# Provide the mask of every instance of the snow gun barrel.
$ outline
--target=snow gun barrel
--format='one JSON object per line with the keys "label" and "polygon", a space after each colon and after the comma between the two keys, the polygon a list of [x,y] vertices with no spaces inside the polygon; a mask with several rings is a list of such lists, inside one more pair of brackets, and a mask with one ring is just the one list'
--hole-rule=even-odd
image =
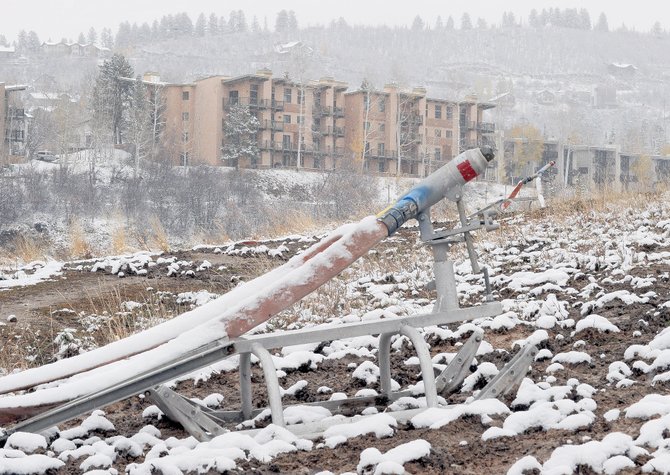
{"label": "snow gun barrel", "polygon": [[489,162],[496,157],[491,147],[483,147],[478,149],[470,149],[460,154],[450,162],[440,168],[424,179],[396,202],[377,215],[378,219],[387,227],[389,237],[407,221],[416,217],[441,200],[447,197],[455,199],[460,198],[460,191],[462,186],[484,172]]}
{"label": "snow gun barrel", "polygon": [[523,179],[523,183],[526,184],[534,180],[544,173],[547,170],[551,167],[555,165],[556,161],[551,161],[539,169],[536,173],[530,176]]}

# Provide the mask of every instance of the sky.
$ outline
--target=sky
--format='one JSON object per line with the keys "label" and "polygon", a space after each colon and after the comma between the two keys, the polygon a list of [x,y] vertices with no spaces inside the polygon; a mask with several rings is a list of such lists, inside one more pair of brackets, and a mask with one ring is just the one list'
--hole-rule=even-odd
{"label": "sky", "polygon": [[86,33],[92,25],[98,32],[104,27],[110,27],[115,34],[120,22],[127,20],[133,23],[151,22],[167,14],[186,11],[194,22],[200,12],[211,13],[228,17],[231,10],[243,9],[249,22],[256,15],[262,25],[265,17],[271,29],[280,9],[294,10],[300,26],[326,24],[342,16],[349,24],[388,25],[410,25],[416,15],[420,15],[428,25],[433,24],[438,15],[445,20],[451,15],[458,26],[462,13],[468,11],[474,23],[479,16],[489,23],[500,23],[503,11],[512,11],[517,16],[525,19],[532,8],[539,10],[550,7],[569,8],[588,8],[594,24],[601,12],[606,13],[611,30],[623,24],[639,31],[648,31],[657,20],[663,23],[667,18],[670,23],[670,2],[654,0],[638,0],[634,2],[603,0],[418,0],[397,3],[385,0],[248,0],[241,2],[213,0],[82,0],[1,0],[0,5],[0,33],[12,42],[21,29],[36,31],[41,40],[76,39],[80,32]]}

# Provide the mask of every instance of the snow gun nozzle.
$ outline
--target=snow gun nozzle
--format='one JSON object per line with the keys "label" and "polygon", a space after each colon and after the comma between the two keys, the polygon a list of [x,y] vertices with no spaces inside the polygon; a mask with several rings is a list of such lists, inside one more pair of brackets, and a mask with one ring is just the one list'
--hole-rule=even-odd
{"label": "snow gun nozzle", "polygon": [[482,155],[483,155],[487,162],[490,162],[495,159],[495,150],[493,147],[489,146],[482,146],[484,147],[480,147],[480,151]]}

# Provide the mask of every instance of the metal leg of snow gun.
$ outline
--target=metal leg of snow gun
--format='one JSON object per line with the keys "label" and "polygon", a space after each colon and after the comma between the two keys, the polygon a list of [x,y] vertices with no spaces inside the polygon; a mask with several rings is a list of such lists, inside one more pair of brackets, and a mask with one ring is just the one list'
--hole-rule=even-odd
{"label": "metal leg of snow gun", "polygon": [[519,351],[477,395],[474,400],[478,400],[499,397],[508,393],[520,383],[528,371],[538,351],[534,345],[527,345]]}

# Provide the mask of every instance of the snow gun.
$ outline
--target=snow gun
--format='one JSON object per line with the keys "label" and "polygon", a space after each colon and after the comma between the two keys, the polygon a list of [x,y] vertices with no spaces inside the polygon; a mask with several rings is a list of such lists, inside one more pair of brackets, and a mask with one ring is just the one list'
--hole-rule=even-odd
{"label": "snow gun", "polygon": [[512,204],[513,200],[518,194],[523,186],[531,182],[539,177],[547,170],[551,167],[555,165],[556,161],[551,161],[539,169],[536,173],[520,180],[507,198],[503,200],[500,204],[500,210],[504,211]]}
{"label": "snow gun", "polygon": [[[240,378],[249,377],[249,354],[260,355],[267,378],[272,378],[272,359],[265,349],[289,344],[289,338],[306,339],[307,335],[286,331],[282,337],[268,334],[263,348],[256,335],[241,336],[294,304],[336,276],[378,243],[395,232],[408,220],[417,219],[425,228],[430,207],[445,198],[461,203],[463,185],[483,173],[494,156],[492,149],[485,147],[465,151],[421,181],[393,204],[378,214],[340,227],[321,240],[275,269],[235,288],[221,297],[151,328],[83,354],[38,367],[0,377],[0,426],[15,424],[7,433],[19,430],[36,432],[140,393],[151,394],[160,399],[156,387],[236,354],[240,355]],[[498,315],[502,310],[497,302],[461,310],[456,303],[449,307],[450,312],[436,312],[403,320],[403,325],[434,324]],[[353,326],[311,335],[320,342],[340,334],[353,335],[355,331],[370,334],[380,333],[382,323],[374,322],[375,330]],[[247,416],[251,410],[250,378],[241,382],[243,411]],[[184,415],[183,420],[175,416],[186,427],[191,427],[193,417]],[[275,387],[270,403],[276,405],[279,392]],[[432,366],[428,357],[424,374],[432,373]],[[281,418],[281,411],[273,407],[273,418]],[[451,278],[453,290],[448,295],[456,297],[455,280]],[[400,323],[391,321],[385,324],[394,330]],[[192,428],[201,437],[210,436],[203,432]],[[171,400],[184,402],[177,395]],[[431,404],[438,400],[432,395]]]}

